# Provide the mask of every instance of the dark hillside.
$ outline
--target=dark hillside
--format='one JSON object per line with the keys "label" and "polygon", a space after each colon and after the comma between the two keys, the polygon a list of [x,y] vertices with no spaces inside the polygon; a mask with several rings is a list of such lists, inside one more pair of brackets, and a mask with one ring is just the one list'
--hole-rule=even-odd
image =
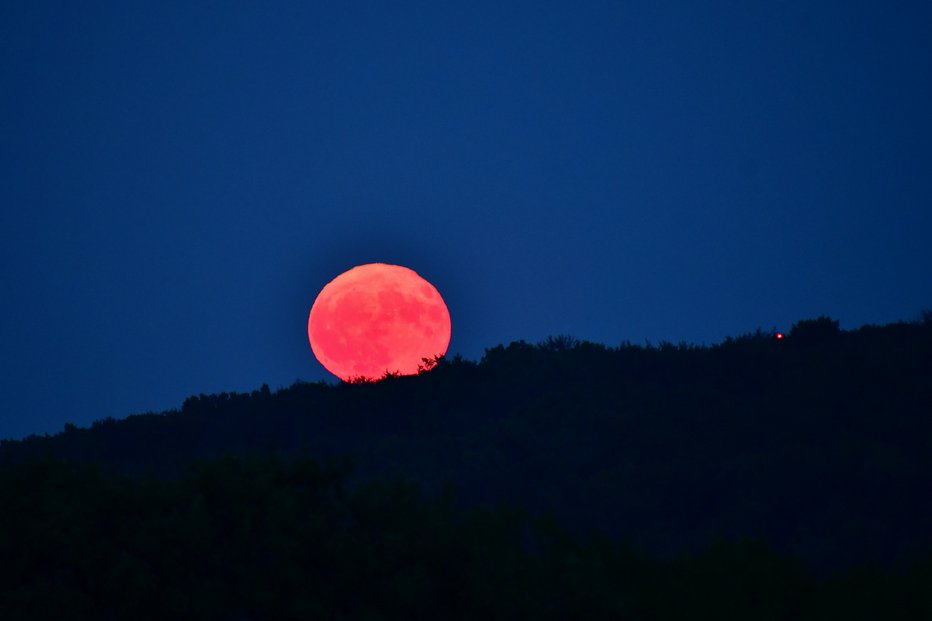
{"label": "dark hillside", "polygon": [[932,322],[902,323],[843,331],[828,318],[798,322],[784,340],[760,331],[711,346],[672,345],[611,347],[561,337],[536,345],[518,342],[489,349],[481,361],[441,360],[430,373],[361,384],[299,384],[271,393],[266,387],[250,394],[201,395],[187,399],[180,410],[99,422],[87,430],[69,426],[60,434],[2,443],[0,464],[43,455],[101,463],[106,469],[129,474],[176,475],[191,459],[270,450],[291,454],[306,448],[314,457],[350,456],[360,478],[404,477],[430,492],[452,482],[460,500],[468,504],[504,501],[538,514],[553,513],[574,530],[594,528],[664,555],[700,549],[716,536],[761,538],[818,568],[844,566],[873,557],[883,561],[908,556],[932,541]]}
{"label": "dark hillside", "polygon": [[932,577],[932,555],[919,556],[890,568],[867,566],[836,572],[826,579],[815,578],[800,561],[753,540],[716,541],[697,554],[659,561],[628,545],[601,537],[574,537],[551,520],[534,519],[510,507],[462,510],[445,494],[424,498],[413,486],[398,481],[348,485],[346,467],[322,466],[305,456],[285,461],[268,454],[194,463],[177,477],[137,479],[103,472],[92,466],[46,459],[0,468],[0,488],[5,502],[0,517],[0,614],[5,621],[103,621],[183,619],[209,621],[408,620],[492,621],[589,619],[714,620],[928,619],[932,613],[928,584]]}

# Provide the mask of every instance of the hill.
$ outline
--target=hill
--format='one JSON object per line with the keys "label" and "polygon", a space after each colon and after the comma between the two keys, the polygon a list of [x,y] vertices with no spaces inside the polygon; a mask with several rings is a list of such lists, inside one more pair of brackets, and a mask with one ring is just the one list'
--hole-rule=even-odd
{"label": "hill", "polygon": [[459,504],[470,507],[503,503],[524,507],[531,515],[552,515],[578,534],[593,528],[664,558],[704,549],[715,537],[760,539],[820,571],[851,566],[874,558],[884,562],[908,558],[932,543],[932,320],[844,330],[825,317],[798,322],[784,340],[760,331],[711,346],[660,344],[610,347],[559,336],[537,345],[520,342],[488,349],[479,362],[440,359],[429,373],[368,383],[298,384],[273,392],[266,387],[248,394],[201,395],[187,399],[180,410],[99,421],[86,430],[69,424],[61,434],[0,443],[0,464],[18,464],[42,456],[100,464],[107,473],[177,477],[192,460],[271,452],[290,458],[305,452],[321,460],[349,455],[358,481],[401,477],[431,494],[452,483]]}

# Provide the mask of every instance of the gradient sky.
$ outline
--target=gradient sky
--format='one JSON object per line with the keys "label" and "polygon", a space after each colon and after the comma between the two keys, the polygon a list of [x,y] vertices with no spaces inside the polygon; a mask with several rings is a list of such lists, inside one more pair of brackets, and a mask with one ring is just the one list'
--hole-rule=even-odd
{"label": "gradient sky", "polygon": [[408,265],[435,284],[449,304],[453,322],[451,351],[475,360],[494,344],[565,334],[611,344],[664,340],[709,343],[758,328],[787,328],[794,320],[828,314],[848,327],[913,318],[932,303],[932,8],[928,2],[788,1],[750,2],[491,2],[437,3],[53,2],[5,1],[0,8],[0,281],[0,438],[58,431],[67,420],[83,426],[98,418],[178,407],[188,394],[252,390],[332,377],[315,361],[306,338],[307,315],[316,293],[335,275],[356,264],[378,261]]}

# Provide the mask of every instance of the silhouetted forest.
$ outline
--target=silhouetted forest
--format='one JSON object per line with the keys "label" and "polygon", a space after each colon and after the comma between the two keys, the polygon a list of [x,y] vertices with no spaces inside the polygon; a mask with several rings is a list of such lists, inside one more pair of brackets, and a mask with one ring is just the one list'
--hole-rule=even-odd
{"label": "silhouetted forest", "polygon": [[301,383],[280,390],[190,397],[179,410],[99,421],[87,430],[67,424],[63,433],[0,443],[0,618],[403,619],[932,618],[932,313],[920,320],[845,331],[827,317],[797,322],[783,340],[763,330],[709,346],[676,344],[606,346],[562,337],[490,348],[478,363],[457,358],[425,362],[431,371],[415,376],[334,385]]}

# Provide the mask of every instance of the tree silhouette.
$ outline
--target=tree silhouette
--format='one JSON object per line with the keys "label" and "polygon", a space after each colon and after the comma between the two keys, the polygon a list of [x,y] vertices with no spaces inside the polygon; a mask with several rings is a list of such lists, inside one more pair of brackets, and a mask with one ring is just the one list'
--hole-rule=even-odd
{"label": "tree silhouette", "polygon": [[[537,345],[521,342],[490,348],[480,361],[437,358],[429,372],[362,383],[297,383],[281,390],[192,396],[177,411],[98,421],[88,429],[69,424],[63,433],[0,443],[0,559],[0,618],[6,619],[163,617],[206,618],[534,618],[839,617],[924,618],[929,567],[932,473],[932,323],[922,320],[845,331],[825,317],[797,322],[783,342],[762,330],[713,345],[608,346],[558,337]],[[354,470],[329,460],[352,455]]]}

